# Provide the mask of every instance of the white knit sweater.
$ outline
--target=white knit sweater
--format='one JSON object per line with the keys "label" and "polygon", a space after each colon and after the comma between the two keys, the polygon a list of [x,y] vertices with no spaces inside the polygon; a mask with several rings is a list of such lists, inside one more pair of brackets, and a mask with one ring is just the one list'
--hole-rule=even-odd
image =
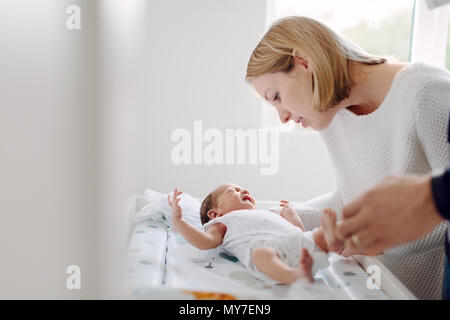
{"label": "white knit sweater", "polygon": [[[447,167],[449,160],[447,140],[447,131],[450,106],[450,72],[422,63],[414,63],[400,70],[395,77],[390,89],[382,104],[373,112],[367,115],[359,116],[346,109],[339,110],[329,127],[322,131],[321,135],[328,149],[334,170],[337,191],[314,199],[304,203],[296,204],[296,208],[305,222],[305,227],[309,230],[320,225],[319,218],[323,208],[330,207],[337,211],[339,219],[343,206],[388,176],[394,174],[427,174]],[[425,237],[407,244],[390,249],[380,256],[381,261],[420,299],[440,299],[441,293],[444,251],[445,222]]]}

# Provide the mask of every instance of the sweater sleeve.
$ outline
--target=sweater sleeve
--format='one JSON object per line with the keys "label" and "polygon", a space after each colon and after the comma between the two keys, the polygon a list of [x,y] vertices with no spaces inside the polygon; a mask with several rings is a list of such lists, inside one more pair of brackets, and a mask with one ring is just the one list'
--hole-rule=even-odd
{"label": "sweater sleeve", "polygon": [[[426,84],[418,93],[416,99],[417,103],[413,110],[416,132],[422,148],[429,164],[432,170],[440,170],[447,167],[449,162],[449,147],[447,141],[450,105],[450,83],[439,78]],[[385,252],[385,255],[407,256],[428,251],[436,248],[442,246],[445,240],[446,227],[446,223],[442,223],[433,230],[422,238],[390,249]]]}
{"label": "sweater sleeve", "polygon": [[416,99],[417,103],[413,108],[416,133],[427,160],[430,166],[432,171],[445,169],[449,164],[449,147],[447,134],[448,130],[450,106],[450,82],[446,80],[440,80],[439,78],[428,83],[419,91]]}
{"label": "sweater sleeve", "polygon": [[[320,218],[322,211],[326,208],[330,208],[334,210],[337,214],[339,220],[343,206],[342,199],[340,195],[339,191],[334,191],[317,197],[305,202],[299,203],[292,203],[292,207],[296,210],[300,217],[305,227],[305,231],[309,231],[315,228],[320,227]],[[282,209],[280,207],[276,207],[271,210],[276,210],[280,211]]]}

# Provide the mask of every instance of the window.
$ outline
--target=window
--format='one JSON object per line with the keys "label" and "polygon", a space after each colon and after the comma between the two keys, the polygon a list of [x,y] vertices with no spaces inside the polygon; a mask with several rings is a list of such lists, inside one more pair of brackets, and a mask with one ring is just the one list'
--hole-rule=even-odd
{"label": "window", "polygon": [[422,61],[441,67],[445,67],[446,59],[447,35],[449,15],[449,6],[450,0],[416,0],[415,14],[414,19],[414,32],[413,32],[411,61]]}
{"label": "window", "polygon": [[[413,23],[414,0],[382,0],[372,1],[350,0],[341,1],[331,0],[268,0],[267,17],[267,29],[273,20],[290,15],[299,15],[311,17],[324,23],[343,36],[352,40],[368,53],[391,56],[403,61],[410,61]],[[281,124],[273,107],[268,106],[263,109],[263,127],[282,130],[309,130],[292,123]]]}

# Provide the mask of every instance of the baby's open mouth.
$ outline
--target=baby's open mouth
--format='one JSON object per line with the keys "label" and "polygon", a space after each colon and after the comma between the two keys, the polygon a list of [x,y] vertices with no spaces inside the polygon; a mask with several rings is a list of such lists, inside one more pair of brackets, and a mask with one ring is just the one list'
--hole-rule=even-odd
{"label": "baby's open mouth", "polygon": [[250,196],[246,195],[243,197],[243,201],[250,201],[253,205],[254,203],[254,199]]}

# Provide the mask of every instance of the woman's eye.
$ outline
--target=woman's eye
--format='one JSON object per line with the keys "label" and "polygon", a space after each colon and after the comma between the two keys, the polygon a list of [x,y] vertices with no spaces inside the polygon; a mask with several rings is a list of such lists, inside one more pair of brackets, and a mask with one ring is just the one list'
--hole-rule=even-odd
{"label": "woman's eye", "polygon": [[277,95],[276,93],[273,100],[276,101],[280,101],[280,96],[278,92]]}

